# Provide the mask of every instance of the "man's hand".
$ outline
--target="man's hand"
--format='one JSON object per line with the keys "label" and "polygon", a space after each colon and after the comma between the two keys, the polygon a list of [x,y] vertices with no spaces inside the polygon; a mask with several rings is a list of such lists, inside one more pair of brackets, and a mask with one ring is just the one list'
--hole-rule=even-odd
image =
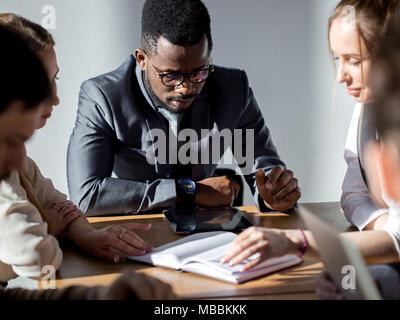
{"label": "man's hand", "polygon": [[44,208],[43,209],[44,218],[48,225],[48,233],[56,237],[60,237],[66,230],[71,222],[84,214],[71,202],[67,200],[67,201],[53,203],[50,207]]}
{"label": "man's hand", "polygon": [[96,287],[92,297],[93,300],[126,300],[130,299],[149,300],[168,300],[177,299],[170,285],[151,277],[141,274],[135,273],[132,271],[127,271],[108,287]]}
{"label": "man's hand", "polygon": [[226,176],[219,176],[215,177],[212,177],[196,182],[197,186],[197,192],[195,198],[195,204],[201,207],[226,207],[232,206],[234,200],[237,196],[240,190],[239,184],[235,181]]}
{"label": "man's hand", "polygon": [[266,206],[271,210],[283,212],[288,210],[293,207],[301,196],[300,188],[298,186],[298,180],[294,176],[293,172],[285,169],[281,166],[277,166],[272,169],[270,173],[266,176],[263,170],[258,170],[256,174],[256,182],[259,194],[264,201]]}

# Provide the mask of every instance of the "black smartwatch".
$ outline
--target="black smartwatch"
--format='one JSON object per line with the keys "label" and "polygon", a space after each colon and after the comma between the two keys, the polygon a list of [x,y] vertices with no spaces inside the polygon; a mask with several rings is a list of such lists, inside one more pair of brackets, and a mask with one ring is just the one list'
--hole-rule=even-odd
{"label": "black smartwatch", "polygon": [[193,206],[194,204],[195,197],[197,190],[197,186],[196,184],[193,180],[189,179],[181,179],[176,181],[177,188],[177,192],[178,196],[182,199],[184,205],[189,205]]}

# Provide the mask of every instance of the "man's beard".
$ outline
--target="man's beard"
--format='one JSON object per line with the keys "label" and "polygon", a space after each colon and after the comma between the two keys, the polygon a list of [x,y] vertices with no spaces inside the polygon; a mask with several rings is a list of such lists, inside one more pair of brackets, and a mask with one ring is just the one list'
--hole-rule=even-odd
{"label": "man's beard", "polygon": [[[177,110],[170,107],[161,101],[152,89],[150,83],[144,73],[143,75],[145,88],[156,108],[159,107],[167,110],[172,113],[179,114],[184,112],[186,110]],[[181,100],[190,99],[194,97],[197,97],[197,95],[188,95],[188,96],[177,98],[167,98],[168,101]]]}

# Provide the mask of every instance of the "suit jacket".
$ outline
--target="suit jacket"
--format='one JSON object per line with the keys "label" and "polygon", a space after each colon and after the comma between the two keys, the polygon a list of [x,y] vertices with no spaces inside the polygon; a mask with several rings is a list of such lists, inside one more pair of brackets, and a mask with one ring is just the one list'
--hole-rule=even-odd
{"label": "suit jacket", "polygon": [[[172,165],[168,163],[149,163],[147,157],[154,144],[148,138],[151,130],[157,129],[169,133],[168,124],[160,113],[148,103],[139,85],[135,70],[137,62],[131,55],[118,69],[107,74],[85,81],[81,87],[77,117],[68,148],[67,164],[68,186],[71,199],[88,215],[125,214],[149,211],[175,206],[176,202],[176,188]],[[251,170],[243,176],[249,185],[259,209],[268,211],[264,204],[259,198],[255,182],[254,172],[261,168],[267,172],[275,166],[284,164],[279,157],[244,71],[216,66],[206,82],[201,93],[185,114],[187,126],[191,128],[201,137],[201,129],[229,130],[233,134],[235,129],[254,129],[254,159]],[[191,164],[191,178],[196,181],[213,176],[218,163],[204,164]],[[193,149],[205,147],[200,141],[191,145]],[[243,136],[242,151],[246,150],[246,140]],[[211,139],[205,138],[208,149]],[[225,149],[224,145],[220,148],[222,156]],[[229,144],[236,146],[231,140]]]}

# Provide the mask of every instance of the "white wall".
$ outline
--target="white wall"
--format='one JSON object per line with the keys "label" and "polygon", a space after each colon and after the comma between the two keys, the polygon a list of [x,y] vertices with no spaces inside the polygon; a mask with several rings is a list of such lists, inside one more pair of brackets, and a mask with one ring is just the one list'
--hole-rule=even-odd
{"label": "white wall", "polygon": [[[326,25],[328,17],[337,0],[204,0],[212,16],[212,31],[215,45],[213,55],[214,64],[243,68],[247,71],[252,87],[282,158],[295,173],[303,190],[302,202],[337,201],[340,196],[340,189],[345,170],[345,164],[342,155],[353,102],[339,85],[335,105],[332,105],[333,73],[328,54]],[[40,23],[42,6],[48,4],[55,5],[57,16],[57,28],[51,31],[57,43],[56,47],[60,68],[59,95],[61,100],[47,126],[34,136],[28,145],[28,152],[37,162],[45,175],[52,178],[56,187],[67,193],[66,170],[66,148],[74,123],[80,84],[88,78],[115,69],[140,43],[140,11],[144,0],[0,0],[0,12],[14,12]],[[247,194],[245,202],[250,203],[251,197]]]}

